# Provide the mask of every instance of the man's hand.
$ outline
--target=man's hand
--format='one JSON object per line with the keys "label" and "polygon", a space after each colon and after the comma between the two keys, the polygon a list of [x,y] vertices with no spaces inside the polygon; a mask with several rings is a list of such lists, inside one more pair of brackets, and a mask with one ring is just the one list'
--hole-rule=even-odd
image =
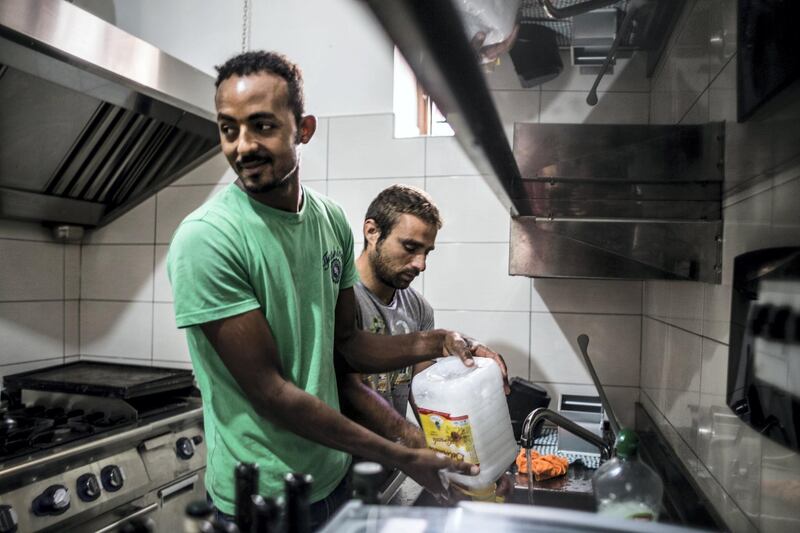
{"label": "man's hand", "polygon": [[427,445],[425,437],[422,431],[411,423],[406,422],[404,426],[399,439],[398,442],[403,445],[410,448],[426,448]]}
{"label": "man's hand", "polygon": [[502,373],[504,390],[505,394],[509,394],[510,390],[507,367],[501,355],[495,352],[482,343],[476,340],[453,331],[448,331],[444,340],[442,354],[446,356],[453,355],[460,357],[466,366],[474,366],[473,357],[485,357],[493,359],[498,365]]}
{"label": "man's hand", "polygon": [[427,449],[410,449],[411,459],[405,464],[400,469],[435,496],[448,498],[448,487],[442,484],[441,470],[467,475],[477,475],[480,471],[479,466],[461,461],[456,461],[439,452]]}

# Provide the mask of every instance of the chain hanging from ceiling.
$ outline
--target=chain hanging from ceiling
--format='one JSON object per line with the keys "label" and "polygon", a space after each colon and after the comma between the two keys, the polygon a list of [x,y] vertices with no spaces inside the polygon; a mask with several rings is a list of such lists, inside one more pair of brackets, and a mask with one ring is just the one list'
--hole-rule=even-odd
{"label": "chain hanging from ceiling", "polygon": [[244,53],[249,49],[250,45],[250,4],[249,0],[243,0],[242,13],[242,24],[241,47],[241,51]]}

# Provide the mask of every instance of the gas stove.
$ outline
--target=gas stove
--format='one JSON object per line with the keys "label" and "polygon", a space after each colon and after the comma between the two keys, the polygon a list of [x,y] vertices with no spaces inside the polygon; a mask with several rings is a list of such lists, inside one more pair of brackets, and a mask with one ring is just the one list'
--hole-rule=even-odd
{"label": "gas stove", "polygon": [[101,410],[87,412],[81,409],[66,410],[62,407],[47,407],[39,405],[21,407],[6,412],[0,422],[0,460],[4,463],[17,457],[29,457],[37,452],[118,429],[135,423],[131,416],[119,415],[111,415]]}
{"label": "gas stove", "polygon": [[[30,373],[21,380],[9,375],[4,382],[11,388],[10,408],[0,418],[0,533],[19,531],[113,531],[132,517],[148,517],[155,522],[159,531],[179,530],[183,508],[188,501],[206,497],[202,479],[205,463],[201,402],[190,382],[192,374],[188,373],[172,387],[129,389],[120,395],[120,389],[98,390],[54,384],[29,383]],[[111,367],[125,374],[139,372],[138,367],[100,366],[105,380]],[[86,370],[98,371],[97,362],[71,369],[69,373]],[[54,367],[53,371],[64,375],[64,367]],[[14,389],[22,383],[35,389]],[[153,368],[145,367],[141,372],[153,372]],[[76,390],[95,394],[79,394]]]}

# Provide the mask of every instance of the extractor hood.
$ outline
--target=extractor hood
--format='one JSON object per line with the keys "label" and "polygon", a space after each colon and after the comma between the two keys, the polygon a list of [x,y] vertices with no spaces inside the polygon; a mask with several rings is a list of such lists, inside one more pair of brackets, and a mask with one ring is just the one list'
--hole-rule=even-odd
{"label": "extractor hood", "polygon": [[0,4],[0,218],[4,218],[95,227],[109,223],[217,152],[219,142],[213,110],[214,78],[64,0],[3,0]]}
{"label": "extractor hood", "polygon": [[[458,141],[512,218],[511,228],[509,274],[536,277],[643,279],[676,279],[719,283],[721,277],[722,203],[724,124],[685,126],[550,124],[515,124],[514,151],[509,144],[486,82],[453,1],[407,0],[368,0],[369,6],[454,129]],[[678,6],[683,3],[638,0],[634,6],[643,13],[658,5]],[[564,5],[585,5],[592,2],[564,1]],[[661,48],[636,52],[661,54]]]}

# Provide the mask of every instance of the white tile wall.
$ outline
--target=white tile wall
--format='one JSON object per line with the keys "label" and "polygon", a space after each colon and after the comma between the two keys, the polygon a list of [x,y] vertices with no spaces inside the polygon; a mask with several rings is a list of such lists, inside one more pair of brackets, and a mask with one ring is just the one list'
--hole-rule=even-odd
{"label": "white tile wall", "polygon": [[639,356],[641,343],[640,330],[641,318],[637,315],[595,315],[572,313],[531,313],[531,379],[535,381],[591,384],[592,380],[586,368],[577,343],[577,337],[581,334],[587,334],[591,340],[587,351],[602,384],[619,386],[639,386]]}
{"label": "white tile wall", "polygon": [[235,180],[235,173],[230,167],[222,152],[212,157],[173,183],[173,186],[194,185],[219,185],[231,183]]}
{"label": "white tile wall", "polygon": [[772,191],[772,222],[770,230],[770,241],[773,246],[796,246],[800,240],[800,209],[798,209],[798,199],[800,199],[800,168],[798,168],[798,178],[778,186]]}
{"label": "white tile wall", "polygon": [[155,268],[153,276],[154,293],[154,301],[159,302],[173,302],[173,297],[172,292],[167,273],[167,255],[169,247],[166,245],[155,245]]}
{"label": "white tile wall", "polygon": [[513,139],[514,123],[539,123],[540,101],[541,94],[539,90],[511,91],[494,90],[492,94],[496,109],[504,126],[509,143],[513,143]]}
{"label": "white tile wall", "polygon": [[425,153],[425,140],[420,138],[393,139],[393,115],[366,115],[366,116],[329,118],[328,167],[328,180],[343,179],[393,177],[412,177],[424,175]]}
{"label": "white tile wall", "polygon": [[46,228],[39,224],[1,219],[0,220],[0,239],[28,240],[48,242],[52,240],[51,232]]}
{"label": "white tile wall", "polygon": [[64,352],[65,356],[80,356],[80,324],[79,301],[64,301]]}
{"label": "white tile wall", "polygon": [[17,240],[4,240],[0,245],[2,252],[0,256],[0,301],[45,300],[63,299],[64,295],[64,246],[59,244],[37,242]]}
{"label": "white tile wall", "polygon": [[80,298],[80,274],[81,246],[76,244],[65,245],[64,255],[64,274],[65,278],[64,283],[64,298],[68,300]]}
{"label": "white tile wall", "polygon": [[649,93],[636,93],[598,92],[598,104],[594,106],[586,105],[586,92],[556,92],[542,91],[540,123],[576,123],[599,124],[648,124],[649,116],[650,97]]}
{"label": "white tile wall", "polygon": [[437,204],[444,221],[444,225],[437,235],[437,243],[460,242],[509,242],[510,215],[492,193],[483,177],[477,176],[465,177],[431,177],[426,179],[426,188]]}
{"label": "white tile wall", "polygon": [[[635,416],[634,405],[639,399],[639,387],[627,387],[605,386],[604,390],[614,412],[622,427],[635,427]],[[536,382],[547,390],[551,398],[550,409],[558,409],[560,397],[565,394],[572,395],[599,396],[594,385],[567,383]]]}
{"label": "white tile wall", "polygon": [[668,297],[661,309],[665,313],[655,316],[668,323],[698,334],[702,334],[702,324],[704,297],[703,285],[692,282],[670,281],[664,283]]}
{"label": "white tile wall", "polygon": [[721,343],[729,343],[730,321],[730,310],[732,291],[732,286],[728,285],[716,285],[706,284],[704,288],[703,320],[702,331],[703,336]]}
{"label": "white tile wall", "polygon": [[[491,90],[521,90],[522,87],[515,70],[509,54],[505,54],[500,57],[500,63],[490,70],[488,69],[484,70],[485,78]],[[538,92],[538,87],[533,90]]]}
{"label": "white tile wall", "polygon": [[369,205],[376,195],[387,187],[397,183],[401,183],[423,189],[425,188],[425,178],[407,178],[399,179],[395,178],[383,179],[331,180],[328,184],[328,195],[336,200],[344,209],[354,236],[356,244],[363,243],[363,228],[364,216]]}
{"label": "white tile wall", "polygon": [[301,168],[300,175],[303,182],[307,182],[311,180],[327,180],[329,125],[330,119],[318,119],[317,129],[314,135],[308,144],[301,146]]}
{"label": "white tile wall", "polygon": [[429,137],[425,139],[425,176],[464,176],[481,174],[480,172],[466,155],[461,146],[455,137]]}
{"label": "white tile wall", "polygon": [[182,220],[205,201],[224,188],[227,185],[201,185],[197,186],[178,186],[169,187],[159,192],[156,197],[156,244],[168,244],[171,240],[173,234]]}
{"label": "white tile wall", "polygon": [[532,295],[531,310],[537,312],[552,312],[605,313],[639,315],[642,311],[642,282],[635,281],[574,280],[558,279],[532,279]]}
{"label": "white tile wall", "polygon": [[460,243],[456,244],[444,243],[438,245],[426,272],[425,296],[435,309],[450,310],[519,311],[528,311],[530,304],[530,284],[528,278],[508,276],[508,243]]}
{"label": "white tile wall", "polygon": [[74,313],[69,313],[77,302],[65,302],[65,298],[78,298],[76,281],[78,276],[76,259],[81,251],[79,246],[54,243],[50,231],[38,224],[0,220],[0,340],[0,376],[16,373],[63,362],[65,354],[76,353],[73,348],[76,318]]}
{"label": "white tile wall", "polygon": [[[650,93],[650,82],[646,75],[647,54],[638,53],[629,58],[618,58],[612,72],[606,72],[598,87],[601,92],[639,92]],[[597,76],[593,73],[581,73],[581,68],[571,66],[570,51],[564,49],[561,53],[564,70],[560,75],[542,85],[542,91],[576,91],[587,92],[592,86]]]}
{"label": "white tile wall", "polygon": [[721,397],[725,395],[727,390],[728,362],[728,352],[729,348],[727,344],[721,344],[705,337],[702,341],[702,363],[700,389],[703,394],[715,395]]}
{"label": "white tile wall", "polygon": [[97,300],[153,301],[153,245],[84,245],[82,249],[81,268],[81,300]]}
{"label": "white tile wall", "polygon": [[87,244],[131,244],[135,243],[142,244],[150,244],[154,242],[155,220],[155,209],[156,201],[155,197],[151,197],[122,216],[111,224],[95,230],[88,231],[83,242]]}
{"label": "white tile wall", "polygon": [[498,353],[502,355],[507,365],[509,378],[517,376],[529,379],[529,335],[530,329],[529,314],[525,312],[501,312],[437,311],[435,315],[436,327],[463,332],[482,342]]}
{"label": "white tile wall", "polygon": [[87,356],[122,357],[150,361],[152,354],[152,346],[153,306],[152,302],[128,302],[80,301],[80,330],[81,356]]}
{"label": "white tile wall", "polygon": [[[664,123],[726,121],[724,226],[722,285],[669,282],[646,282],[641,372],[642,400],[707,497],[732,531],[795,531],[800,523],[796,504],[790,507],[773,487],[800,483],[800,455],[771,443],[739,420],[726,405],[729,329],[733,259],[743,252],[779,245],[800,246],[800,220],[793,202],[800,192],[797,178],[800,174],[800,127],[800,91],[785,91],[751,119],[738,124],[736,113],[736,3],[722,0],[693,0],[687,6],[667,59],[653,83],[651,121]],[[771,459],[779,449],[780,464],[776,469]]]}
{"label": "white tile wall", "polygon": [[109,356],[101,356],[88,354],[81,356],[81,360],[90,361],[94,361],[112,364],[122,364],[144,366],[153,366],[153,362],[149,359]]}
{"label": "white tile wall", "polygon": [[190,363],[188,348],[184,330],[179,330],[176,325],[173,306],[169,303],[155,303],[153,311],[154,315],[153,322],[153,359],[161,361],[173,361],[186,363]]}
{"label": "white tile wall", "polygon": [[0,337],[2,344],[0,350],[2,365],[64,357],[64,304],[60,301],[43,301],[39,302],[0,302]]}

